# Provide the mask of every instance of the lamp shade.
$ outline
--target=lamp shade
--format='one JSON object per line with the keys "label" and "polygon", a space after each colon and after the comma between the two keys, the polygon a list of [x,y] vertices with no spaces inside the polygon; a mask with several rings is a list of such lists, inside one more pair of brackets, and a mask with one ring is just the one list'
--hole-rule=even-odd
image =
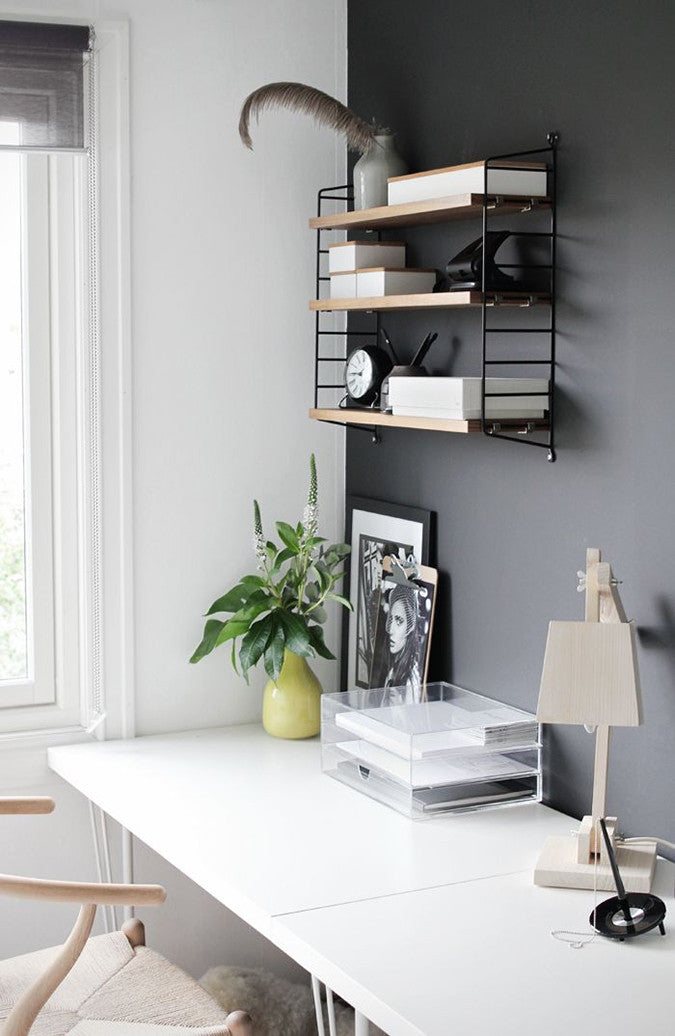
{"label": "lamp shade", "polygon": [[539,722],[588,725],[635,726],[641,724],[641,696],[636,654],[634,623],[567,622],[553,621],[549,626],[537,713]]}

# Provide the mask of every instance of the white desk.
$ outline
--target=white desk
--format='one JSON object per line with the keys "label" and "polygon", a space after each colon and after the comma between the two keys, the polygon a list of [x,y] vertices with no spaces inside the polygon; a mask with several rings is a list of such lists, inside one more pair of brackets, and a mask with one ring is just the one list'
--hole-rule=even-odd
{"label": "white desk", "polygon": [[533,888],[531,871],[297,914],[278,919],[274,941],[290,955],[301,960],[349,1002],[359,1004],[361,1012],[393,1036],[529,1036],[535,1032],[553,1036],[630,1036],[649,1031],[670,1031],[675,1010],[675,913],[673,901],[674,865],[659,861],[655,892],[667,902],[666,937],[655,932],[642,936],[638,944],[621,944],[599,937],[578,951],[550,937],[553,929],[584,931],[593,902],[593,892]]}
{"label": "white desk", "polygon": [[[492,910],[479,904],[482,890],[497,886],[484,880],[525,871],[514,880],[529,911],[527,929],[538,924],[554,961],[574,952],[549,937],[550,924],[538,906],[548,898],[558,904],[566,927],[581,925],[590,910],[588,894],[566,892],[544,891],[531,887],[531,870],[546,835],[567,833],[575,822],[551,809],[536,805],[413,822],[321,774],[318,742],[276,742],[254,725],[49,749],[50,767],[150,847],[395,1036],[446,1036],[458,985],[470,987],[480,969],[479,1006],[503,967],[496,946],[509,958],[522,924],[509,898],[501,908],[501,923],[484,937],[496,950],[479,968],[475,956],[485,948],[472,934],[471,953],[463,951],[469,933],[468,914],[457,932],[449,921],[444,896],[474,906],[474,930],[486,926]],[[544,961],[535,954],[503,1008],[521,1022],[519,1036],[527,1031],[528,1000]],[[431,1000],[419,993],[422,965],[428,962],[437,970],[428,972]],[[594,947],[574,953],[583,960],[619,951]],[[411,922],[426,902],[432,904],[428,919],[416,927]],[[579,1017],[575,1031],[596,1036],[598,1029]],[[633,960],[646,959],[643,949],[620,947]]]}

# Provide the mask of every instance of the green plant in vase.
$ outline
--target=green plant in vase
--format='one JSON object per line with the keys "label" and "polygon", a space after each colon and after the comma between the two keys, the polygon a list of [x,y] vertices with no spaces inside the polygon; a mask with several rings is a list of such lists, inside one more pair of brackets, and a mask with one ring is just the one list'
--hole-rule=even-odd
{"label": "green plant in vase", "polygon": [[[318,534],[318,487],[315,456],[310,456],[310,481],[307,501],[302,520],[294,527],[282,521],[276,523],[280,544],[265,539],[258,502],[254,499],[254,546],[258,573],[243,576],[236,585],[209,607],[202,640],[189,661],[196,663],[220,644],[231,642],[231,663],[237,672],[237,654],[243,676],[248,680],[248,670],[262,661],[269,680],[265,688],[263,704],[263,724],[266,731],[276,737],[297,738],[311,737],[319,732],[321,686],[306,660],[318,656],[335,659],[325,642],[323,628],[327,616],[326,607],[331,600],[351,610],[352,604],[335,590],[344,574],[343,567],[351,548],[345,543],[330,544]],[[230,616],[224,619],[211,617],[221,614]]]}

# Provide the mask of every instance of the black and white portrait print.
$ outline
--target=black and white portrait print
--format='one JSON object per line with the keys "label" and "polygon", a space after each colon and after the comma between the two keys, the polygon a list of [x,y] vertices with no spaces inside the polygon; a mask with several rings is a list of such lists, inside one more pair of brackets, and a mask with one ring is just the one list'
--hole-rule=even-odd
{"label": "black and white portrait print", "polygon": [[374,688],[391,688],[389,703],[421,702],[426,675],[433,619],[435,583],[421,578],[413,584],[396,582],[383,571],[378,604],[377,621],[369,685]]}
{"label": "black and white portrait print", "polygon": [[371,673],[381,591],[383,559],[387,556],[393,556],[402,562],[414,559],[412,544],[400,544],[375,538],[369,535],[361,534],[359,538],[358,551],[358,580],[356,610],[356,670],[353,676],[354,686],[365,688],[374,686],[371,682]]}

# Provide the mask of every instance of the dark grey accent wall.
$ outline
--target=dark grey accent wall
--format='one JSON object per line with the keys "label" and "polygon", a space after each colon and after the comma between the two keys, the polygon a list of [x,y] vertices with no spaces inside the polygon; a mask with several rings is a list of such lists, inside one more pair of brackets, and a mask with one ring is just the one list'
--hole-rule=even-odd
{"label": "dark grey accent wall", "polygon": [[[675,419],[675,149],[675,4],[616,0],[475,0],[471,3],[398,0],[353,0],[349,9],[349,103],[356,111],[393,127],[412,171],[453,164],[543,143],[548,129],[560,131],[559,462],[548,464],[544,452],[487,439],[393,430],[375,447],[360,432],[348,431],[347,491],[433,509],[437,515],[437,561],[443,577],[436,624],[432,674],[532,709],[536,703],[547,624],[551,618],[583,618],[583,597],[575,592],[576,570],[584,567],[586,546],[599,546],[615,568],[628,614],[638,622],[645,722],[641,728],[614,731],[610,764],[609,808],[629,831],[675,838],[675,452],[673,446]],[[394,341],[412,343],[434,326],[441,334],[434,356],[438,372],[479,373],[479,315],[405,313],[384,321]],[[579,727],[550,728],[548,797],[551,803],[580,817],[590,807],[594,740]],[[414,265],[439,265],[481,230],[476,224],[420,230],[409,236]]]}

